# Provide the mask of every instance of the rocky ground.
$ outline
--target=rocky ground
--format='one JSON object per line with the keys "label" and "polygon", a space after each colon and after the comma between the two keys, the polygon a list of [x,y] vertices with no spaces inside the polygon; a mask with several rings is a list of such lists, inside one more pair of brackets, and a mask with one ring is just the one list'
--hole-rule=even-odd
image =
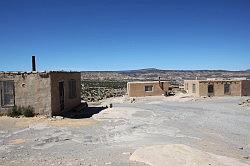
{"label": "rocky ground", "polygon": [[103,107],[112,103],[113,107],[103,110],[90,118],[82,119],[64,119],[56,118],[50,119],[41,117],[31,118],[16,118],[0,117],[0,165],[72,165],[110,165],[114,166],[121,165],[141,166],[142,165],[169,166],[190,165],[195,166],[202,165],[241,166],[250,165],[250,110],[249,105],[241,104],[249,99],[244,97],[198,98],[194,98],[182,95],[167,97],[153,97],[137,98],[133,100],[125,97],[108,99],[102,102]]}

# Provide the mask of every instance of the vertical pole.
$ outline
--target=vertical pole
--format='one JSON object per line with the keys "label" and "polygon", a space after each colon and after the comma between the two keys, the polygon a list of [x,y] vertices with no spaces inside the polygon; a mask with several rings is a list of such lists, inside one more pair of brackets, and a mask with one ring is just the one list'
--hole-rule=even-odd
{"label": "vertical pole", "polygon": [[32,56],[32,71],[36,71],[36,67],[35,56]]}

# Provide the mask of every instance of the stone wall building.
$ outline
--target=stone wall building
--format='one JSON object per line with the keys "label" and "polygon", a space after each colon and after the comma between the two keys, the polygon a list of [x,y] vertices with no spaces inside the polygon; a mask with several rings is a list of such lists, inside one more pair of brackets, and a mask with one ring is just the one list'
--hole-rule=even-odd
{"label": "stone wall building", "polygon": [[0,113],[5,112],[10,109],[14,106],[21,106],[26,107],[30,106],[34,108],[35,113],[40,114],[52,116],[53,115],[57,115],[64,111],[69,110],[81,104],[81,77],[80,72],[58,72],[53,71],[49,72],[34,72],[26,73],[16,72],[0,73]]}
{"label": "stone wall building", "polygon": [[185,80],[184,83],[184,90],[189,94],[193,96],[199,97],[202,96],[250,96],[250,80]]}
{"label": "stone wall building", "polygon": [[141,82],[128,82],[127,85],[127,92],[129,97],[138,97],[151,96],[155,96],[168,95],[169,89],[169,85],[171,84],[167,81],[143,81]]}

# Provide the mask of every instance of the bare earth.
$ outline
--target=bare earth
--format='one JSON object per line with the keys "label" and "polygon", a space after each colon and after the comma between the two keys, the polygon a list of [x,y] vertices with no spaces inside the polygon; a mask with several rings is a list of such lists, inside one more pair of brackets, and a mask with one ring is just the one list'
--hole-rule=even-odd
{"label": "bare earth", "polygon": [[41,117],[31,118],[18,118],[0,117],[0,165],[21,165],[25,166],[32,165],[101,165],[124,166],[131,165],[140,166],[144,165],[163,166],[210,166],[208,165],[217,166],[245,166],[250,165],[250,110],[249,105],[238,105],[249,98],[243,97],[233,97],[193,98],[182,95],[169,97],[153,97],[137,98],[131,103],[130,99],[125,97],[119,98],[115,98],[104,101],[102,105],[113,104],[113,108],[106,109],[90,118],[86,119],[57,119],[53,120]]}

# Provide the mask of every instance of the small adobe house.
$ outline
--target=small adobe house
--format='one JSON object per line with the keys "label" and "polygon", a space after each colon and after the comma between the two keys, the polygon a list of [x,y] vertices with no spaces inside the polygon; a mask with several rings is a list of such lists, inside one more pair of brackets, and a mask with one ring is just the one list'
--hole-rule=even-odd
{"label": "small adobe house", "polygon": [[167,81],[143,81],[141,82],[128,82],[127,85],[127,92],[129,97],[138,97],[151,96],[155,96],[168,95],[170,83]]}
{"label": "small adobe house", "polygon": [[[61,112],[69,110],[81,104],[81,76],[80,72],[67,72],[61,71],[39,72],[34,71],[29,73],[25,72],[4,72],[0,73],[0,113],[3,113],[9,110],[14,106],[19,106],[26,107],[30,106],[33,107],[36,114],[39,114],[51,116],[60,114]],[[33,61],[33,70],[35,70],[35,65]]]}
{"label": "small adobe house", "polygon": [[204,96],[250,96],[250,80],[185,80],[184,83],[184,90],[189,94],[193,96],[199,97]]}

